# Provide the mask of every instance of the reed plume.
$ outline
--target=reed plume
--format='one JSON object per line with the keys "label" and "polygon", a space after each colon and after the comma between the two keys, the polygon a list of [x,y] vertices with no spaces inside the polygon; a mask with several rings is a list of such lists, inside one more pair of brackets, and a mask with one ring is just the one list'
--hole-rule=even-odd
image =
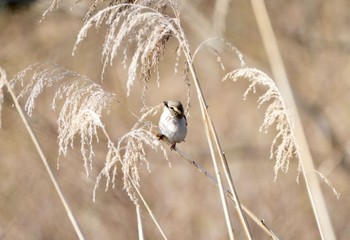
{"label": "reed plume", "polygon": [[[258,108],[265,104],[267,105],[265,112],[264,120],[259,130],[266,132],[274,125],[277,133],[272,142],[270,150],[270,158],[275,157],[276,161],[274,168],[275,178],[276,179],[279,171],[288,172],[289,162],[293,157],[297,157],[299,159],[298,149],[293,131],[293,125],[288,110],[287,110],[282,96],[274,81],[263,72],[257,69],[245,67],[229,72],[223,79],[223,81],[230,79],[234,81],[241,79],[245,79],[251,83],[243,95],[245,100],[249,93],[256,93],[256,87],[261,86],[266,88],[266,92],[258,98]],[[298,168],[299,172],[300,168]]]}

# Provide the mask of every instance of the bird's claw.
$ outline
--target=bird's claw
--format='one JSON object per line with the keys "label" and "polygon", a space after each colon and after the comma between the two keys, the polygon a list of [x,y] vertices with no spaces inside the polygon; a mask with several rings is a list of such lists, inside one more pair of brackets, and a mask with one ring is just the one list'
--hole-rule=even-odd
{"label": "bird's claw", "polygon": [[[166,138],[166,136],[160,133],[159,133],[155,136],[157,136],[158,140],[164,140],[162,139]],[[175,143],[171,145],[170,148],[171,150],[175,150],[176,147],[176,143]]]}
{"label": "bird's claw", "polygon": [[165,136],[166,135],[164,135],[160,133],[159,133],[155,136],[157,136],[158,140],[163,140]]}

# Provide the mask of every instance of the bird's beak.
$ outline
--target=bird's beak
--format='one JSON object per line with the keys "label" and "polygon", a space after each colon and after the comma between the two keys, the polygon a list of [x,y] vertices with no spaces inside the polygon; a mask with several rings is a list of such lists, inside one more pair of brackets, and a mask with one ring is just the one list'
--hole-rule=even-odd
{"label": "bird's beak", "polygon": [[163,101],[163,103],[168,109],[168,101]]}

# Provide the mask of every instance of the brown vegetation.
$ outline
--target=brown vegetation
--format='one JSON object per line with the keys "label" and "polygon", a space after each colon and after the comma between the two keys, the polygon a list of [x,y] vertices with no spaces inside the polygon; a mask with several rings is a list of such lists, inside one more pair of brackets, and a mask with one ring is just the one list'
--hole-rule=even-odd
{"label": "brown vegetation", "polygon": [[[180,20],[187,38],[183,38],[179,22],[174,23],[174,12],[160,4],[149,5],[171,16],[159,22],[160,13],[155,12],[151,22],[143,9],[128,9],[122,17],[135,21],[123,36],[116,35],[114,29],[103,25],[102,20],[107,20],[107,25],[119,27],[124,23],[114,15],[104,15],[98,11],[108,6],[81,0],[76,6],[72,1],[57,1],[59,8],[47,14],[43,21],[38,23],[47,6],[43,3],[15,12],[2,12],[0,18],[1,38],[0,64],[10,78],[33,63],[56,62],[59,67],[48,64],[32,66],[38,80],[24,89],[23,96],[29,93],[29,101],[19,100],[25,110],[31,115],[28,119],[42,146],[51,167],[87,239],[135,239],[138,233],[135,207],[129,196],[135,203],[139,193],[129,189],[139,189],[169,239],[227,239],[228,235],[217,188],[174,152],[167,152],[168,162],[164,160],[164,149],[151,133],[158,120],[157,107],[145,109],[146,106],[156,106],[165,99],[180,99],[189,106],[189,131],[185,142],[177,146],[215,176],[207,143],[200,109],[203,103],[195,98],[197,89],[190,80],[191,65],[185,64],[186,58],[180,50],[188,48],[193,50],[205,39],[220,33],[242,53],[247,64],[269,73],[269,68],[254,16],[248,1],[229,1],[226,12],[210,1],[179,1]],[[194,63],[212,120],[229,165],[234,183],[242,203],[256,214],[280,239],[319,239],[319,234],[303,179],[297,184],[298,158],[290,160],[296,154],[291,132],[286,122],[267,134],[258,131],[260,125],[263,131],[283,115],[274,115],[276,109],[288,117],[278,95],[266,74],[256,70],[231,72],[227,78],[247,77],[251,81],[221,82],[227,72],[241,67],[242,57],[218,41],[197,52]],[[316,169],[329,179],[341,194],[339,201],[324,182],[323,192],[337,238],[346,240],[350,237],[349,222],[349,191],[346,184],[349,180],[349,116],[348,46],[346,0],[330,6],[326,3],[305,3],[301,1],[268,1],[267,5],[315,162]],[[10,95],[4,89],[4,103],[1,110],[2,126],[0,133],[0,235],[4,239],[75,239],[76,235],[43,166],[13,105]],[[154,225],[145,208],[141,207],[145,239],[161,239],[161,234]],[[244,239],[244,233],[233,209],[234,203],[228,203],[237,239]],[[261,229],[249,219],[252,234],[255,239],[270,239]],[[260,76],[272,92],[255,86]],[[22,91],[20,75],[15,86],[17,95]],[[67,77],[76,81],[51,87]],[[270,150],[277,155],[277,162],[269,160]],[[102,184],[113,183],[113,188],[105,192]],[[260,98],[253,95],[245,96],[248,91],[255,91]],[[99,29],[88,29],[93,22]],[[94,190],[96,178],[101,186]],[[282,172],[274,182],[278,169],[287,173]],[[142,22],[148,24],[146,29],[141,26]],[[138,145],[141,138],[146,145]],[[48,75],[48,81],[39,82]],[[96,116],[89,114],[92,108]],[[122,11],[129,6],[124,3]],[[45,84],[50,88],[43,90]]]}

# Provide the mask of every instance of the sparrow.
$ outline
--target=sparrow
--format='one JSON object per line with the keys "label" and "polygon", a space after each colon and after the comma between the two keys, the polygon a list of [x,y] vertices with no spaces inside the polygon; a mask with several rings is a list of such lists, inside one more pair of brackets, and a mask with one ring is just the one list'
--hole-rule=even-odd
{"label": "sparrow", "polygon": [[159,139],[163,139],[164,137],[172,144],[170,148],[171,150],[175,149],[177,143],[184,141],[187,133],[187,120],[185,114],[184,116],[184,111],[183,106],[181,102],[176,100],[163,101],[164,106],[162,114],[159,121],[159,127],[160,133],[158,136]]}

